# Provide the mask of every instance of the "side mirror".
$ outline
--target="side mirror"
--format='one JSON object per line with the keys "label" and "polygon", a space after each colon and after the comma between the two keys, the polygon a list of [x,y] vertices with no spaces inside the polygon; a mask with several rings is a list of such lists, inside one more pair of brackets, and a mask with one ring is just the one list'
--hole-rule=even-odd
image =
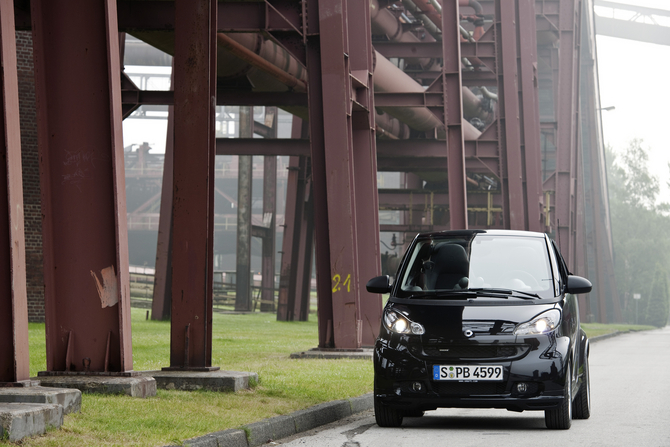
{"label": "side mirror", "polygon": [[381,294],[390,293],[391,289],[390,281],[390,277],[387,275],[383,275],[385,276],[380,276],[373,278],[367,282],[366,286],[366,290],[371,293],[379,293]]}
{"label": "side mirror", "polygon": [[567,281],[567,285],[566,292],[572,294],[580,294],[587,293],[591,292],[592,288],[592,283],[587,279],[579,276],[569,275]]}

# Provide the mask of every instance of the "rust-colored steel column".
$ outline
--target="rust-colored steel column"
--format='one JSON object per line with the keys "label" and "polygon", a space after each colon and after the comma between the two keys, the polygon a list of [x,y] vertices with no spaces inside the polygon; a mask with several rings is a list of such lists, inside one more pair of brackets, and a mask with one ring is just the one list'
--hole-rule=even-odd
{"label": "rust-colored steel column", "polygon": [[262,240],[262,260],[261,273],[262,277],[261,288],[261,301],[260,310],[264,312],[275,312],[275,244],[276,222],[276,191],[277,169],[277,156],[264,156],[263,206],[263,225],[267,224],[265,234]]}
{"label": "rust-colored steel column", "polygon": [[38,113],[38,130],[42,200],[47,366],[49,372],[77,371],[120,372],[132,370],[128,253],[124,167],[121,120],[122,115],[119,48],[116,2],[79,0],[36,0],[31,3]]}
{"label": "rust-colored steel column", "polygon": [[498,73],[501,110],[499,120],[504,161],[503,166],[503,217],[506,228],[524,230],[532,229],[536,231],[540,230],[540,144],[538,92],[535,69],[537,61],[535,54],[536,50],[534,1],[516,0],[504,5],[500,2],[496,2],[496,22],[499,60],[502,68]]}
{"label": "rust-colored steel column", "polygon": [[[361,278],[360,264],[369,262],[371,253],[360,254],[359,237],[378,238],[378,224],[376,219],[357,219],[358,201],[364,197],[376,195],[376,173],[371,173],[370,159],[375,155],[374,139],[369,138],[374,128],[372,113],[371,53],[353,47],[362,45],[361,40],[370,40],[369,17],[365,12],[365,23],[354,15],[363,13],[358,9],[364,5],[342,0],[309,0],[308,5],[308,53],[310,128],[317,239],[317,275],[319,326],[319,346],[349,349],[358,348],[363,344],[363,332],[372,335],[373,327],[378,325],[381,308],[370,311],[369,302],[363,307],[361,300],[367,278]],[[365,183],[361,176],[375,175]],[[379,269],[379,259],[370,262]],[[368,275],[371,267],[362,270]],[[368,134],[353,136],[360,131]]]}
{"label": "rust-colored steel column", "polygon": [[[276,208],[277,162],[277,156],[264,156],[263,191],[263,225],[264,229],[262,238],[261,295],[260,309],[264,312],[275,312],[275,250],[276,228]],[[278,109],[274,107],[265,107],[265,125],[268,129],[268,133],[264,138],[277,138]]]}
{"label": "rust-colored steel column", "polygon": [[499,79],[499,93],[501,108],[501,139],[503,151],[503,216],[505,228],[525,230],[525,223],[521,145],[521,124],[519,107],[517,57],[517,1],[508,2],[505,6],[499,1],[495,3],[496,9],[496,25],[498,29],[498,43],[499,59],[502,69],[498,71]]}
{"label": "rust-colored steel column", "polygon": [[[309,175],[311,168],[308,157],[300,156],[292,156],[290,160],[288,170],[284,230],[282,252],[280,283],[277,316],[278,321],[307,321],[309,316],[314,233],[314,217],[312,209],[311,179]],[[299,118],[294,116],[292,126],[292,139],[308,138],[308,124]]]}
{"label": "rust-colored steel column", "polygon": [[212,277],[214,165],[215,143],[214,123],[216,90],[216,30],[217,2],[213,0],[175,0],[174,110],[175,114],[174,129],[172,283],[170,369],[219,369],[211,367]]}
{"label": "rust-colored steel column", "polygon": [[444,94],[444,120],[446,132],[448,167],[449,211],[451,229],[468,229],[468,223],[464,139],[462,123],[463,119],[460,32],[459,26],[460,18],[458,4],[455,0],[444,2],[442,10],[443,48],[442,86]]}
{"label": "rust-colored steel column", "polygon": [[[251,288],[252,284],[251,269],[252,214],[253,157],[249,155],[239,155],[238,160],[238,200],[236,230],[237,237],[236,252],[236,288],[235,311],[253,311]],[[253,107],[244,106],[239,108],[239,134],[241,138],[252,138],[254,131]]]}
{"label": "rust-colored steel column", "polygon": [[172,223],[173,215],[172,211],[173,197],[173,168],[174,146],[174,106],[168,106],[166,146],[164,158],[158,233],[157,242],[151,319],[156,320],[170,320],[172,292],[171,294],[172,278],[171,260],[172,252]]}
{"label": "rust-colored steel column", "polygon": [[537,68],[538,59],[537,54],[535,0],[518,0],[517,20],[519,24],[518,29],[520,89],[521,95],[521,107],[523,111],[523,117],[521,125],[525,174],[525,186],[524,190],[526,199],[527,231],[542,231],[541,204],[542,199],[540,123],[539,108],[539,86]]}
{"label": "rust-colored steel column", "polygon": [[0,0],[0,103],[2,120],[0,127],[0,211],[0,387],[3,383],[20,384],[29,383],[28,320],[27,300],[22,177],[18,87],[16,49],[13,2],[9,0]]}
{"label": "rust-colored steel column", "polygon": [[580,24],[581,9],[577,7],[579,0],[559,0],[559,36],[560,42],[558,62],[558,86],[556,99],[557,103],[557,135],[556,168],[554,179],[555,214],[554,226],[556,230],[556,239],[570,269],[575,269],[577,256],[575,242],[576,198],[576,178],[577,118],[579,66],[579,45],[577,35]]}
{"label": "rust-colored steel column", "polygon": [[361,295],[359,317],[362,334],[361,342],[363,346],[373,346],[377,337],[381,320],[382,306],[381,294],[368,294],[364,287],[365,283],[370,279],[381,274],[381,254],[379,238],[379,208],[377,186],[377,176],[373,71],[373,51],[371,37],[370,7],[367,2],[351,1],[347,3],[347,31],[350,44],[348,50],[351,90],[351,128],[353,148],[353,179],[355,186],[353,200],[355,205],[358,249],[359,285]]}

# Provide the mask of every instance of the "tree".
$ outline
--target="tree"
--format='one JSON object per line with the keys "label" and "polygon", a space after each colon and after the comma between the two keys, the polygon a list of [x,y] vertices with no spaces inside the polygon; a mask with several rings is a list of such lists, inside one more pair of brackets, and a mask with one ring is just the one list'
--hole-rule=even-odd
{"label": "tree", "polygon": [[664,327],[668,321],[668,316],[670,309],[670,303],[668,291],[667,271],[662,268],[659,264],[655,274],[645,314],[645,324],[652,325],[658,327]]}
{"label": "tree", "polygon": [[[608,148],[607,153],[610,208],[617,288],[627,320],[633,322],[635,317],[634,293],[642,294],[646,299],[645,311],[640,316],[641,322],[651,315],[652,308],[662,311],[662,297],[652,305],[651,300],[656,294],[667,296],[668,275],[670,271],[670,220],[667,204],[658,204],[659,180],[648,170],[648,155],[640,140],[632,140],[624,153],[617,156]],[[664,283],[666,290],[664,295],[654,288],[663,287]],[[666,307],[664,325],[667,320],[668,311]]]}

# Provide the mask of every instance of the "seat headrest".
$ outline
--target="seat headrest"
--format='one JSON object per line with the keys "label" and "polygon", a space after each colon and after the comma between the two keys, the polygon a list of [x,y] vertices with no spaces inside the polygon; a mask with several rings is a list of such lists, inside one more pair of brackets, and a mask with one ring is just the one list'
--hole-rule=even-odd
{"label": "seat headrest", "polygon": [[434,268],[440,272],[445,272],[467,276],[469,272],[469,263],[466,251],[461,245],[455,244],[444,244],[437,247],[431,258],[434,263]]}

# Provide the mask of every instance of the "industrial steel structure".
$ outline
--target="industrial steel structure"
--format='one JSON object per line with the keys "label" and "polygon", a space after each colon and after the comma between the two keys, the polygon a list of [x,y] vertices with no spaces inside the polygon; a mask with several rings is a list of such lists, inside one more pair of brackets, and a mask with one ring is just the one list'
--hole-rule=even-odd
{"label": "industrial steel structure", "polygon": [[[594,279],[594,293],[581,299],[582,320],[612,321],[620,318],[619,302],[613,282],[612,251],[595,57],[594,0],[280,0],[246,1],[186,0],[33,0],[25,2],[0,1],[4,153],[0,255],[3,293],[0,300],[0,382],[19,383],[28,379],[27,328],[18,110],[14,30],[32,30],[39,145],[48,373],[132,374],[132,349],[130,344],[127,222],[121,122],[141,105],[171,105],[162,189],[153,317],[172,319],[170,369],[212,370],[211,349],[215,155],[239,155],[237,310],[249,310],[249,239],[262,237],[264,291],[273,289],[275,207],[276,155],[290,155],[277,317],[284,320],[307,319],[314,242],[320,349],[357,349],[374,343],[381,315],[381,297],[364,293],[364,282],[382,272],[379,231],[397,233],[400,246],[418,231],[463,228],[502,228],[546,231],[556,239],[572,271]],[[125,32],[175,57],[171,91],[141,90],[122,71]],[[252,225],[249,192],[251,154],[266,156],[262,225]],[[215,105],[240,105],[240,139],[215,139]],[[255,124],[250,107],[279,107],[294,115],[291,139],[277,139],[272,119]],[[377,172],[401,172],[403,188],[378,189]],[[379,209],[397,211],[401,223],[379,226]]]}

